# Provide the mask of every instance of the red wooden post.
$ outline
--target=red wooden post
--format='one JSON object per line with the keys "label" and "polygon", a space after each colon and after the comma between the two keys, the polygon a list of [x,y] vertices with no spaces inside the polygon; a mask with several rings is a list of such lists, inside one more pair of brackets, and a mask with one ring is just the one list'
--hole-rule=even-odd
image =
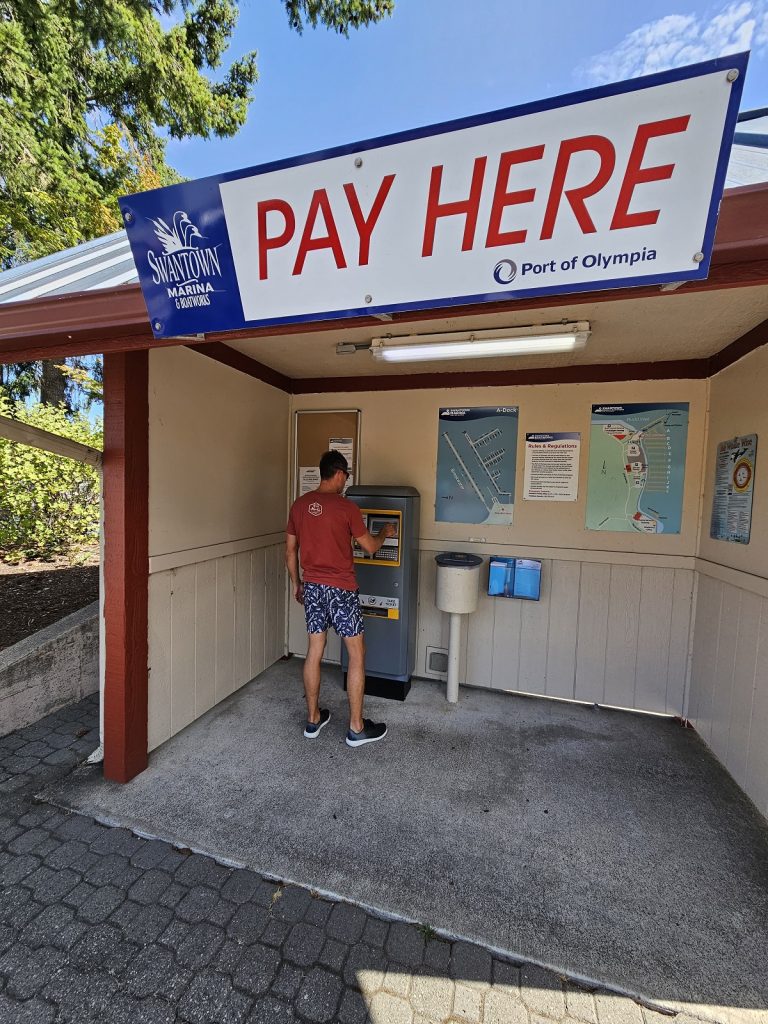
{"label": "red wooden post", "polygon": [[111,780],[125,783],[147,767],[148,701],[148,354],[147,350],[104,355],[104,447],[103,470],[104,508],[104,603],[106,650],[104,710],[104,776]]}

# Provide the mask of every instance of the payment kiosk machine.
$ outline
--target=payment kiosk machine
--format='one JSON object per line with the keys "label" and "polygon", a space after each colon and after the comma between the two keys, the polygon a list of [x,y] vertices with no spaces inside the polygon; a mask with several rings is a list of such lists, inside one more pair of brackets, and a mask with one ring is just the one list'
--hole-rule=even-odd
{"label": "payment kiosk machine", "polygon": [[[359,506],[369,532],[376,535],[384,524],[393,524],[396,534],[374,555],[369,555],[355,544],[353,553],[365,628],[366,662],[366,693],[398,700],[406,699],[415,665],[418,587],[418,540],[420,495],[414,488],[406,486],[357,486],[349,487],[345,495]],[[346,652],[342,647],[342,666],[346,680],[347,661]]]}

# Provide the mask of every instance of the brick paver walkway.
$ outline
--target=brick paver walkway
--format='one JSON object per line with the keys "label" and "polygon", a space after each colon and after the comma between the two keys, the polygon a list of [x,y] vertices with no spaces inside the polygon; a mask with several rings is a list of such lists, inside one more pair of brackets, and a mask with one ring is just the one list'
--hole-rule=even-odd
{"label": "brick paver walkway", "polygon": [[296,886],[281,886],[250,871],[225,867],[214,860],[34,802],[44,783],[71,770],[97,743],[98,702],[91,697],[0,740],[0,1023],[5,1024],[44,1024],[93,1021],[132,1024],[288,1024],[292,1021],[391,1024],[424,1024],[447,1021],[468,1024],[540,1024],[553,1020],[603,1024],[660,1024],[667,1019],[625,998],[581,988],[546,970],[496,958],[477,945],[442,941],[426,928],[384,921],[348,904],[330,902]]}

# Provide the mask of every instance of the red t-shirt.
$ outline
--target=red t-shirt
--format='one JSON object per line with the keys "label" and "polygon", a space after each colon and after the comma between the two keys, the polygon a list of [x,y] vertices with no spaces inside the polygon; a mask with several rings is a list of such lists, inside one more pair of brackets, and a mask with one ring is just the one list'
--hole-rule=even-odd
{"label": "red t-shirt", "polygon": [[357,590],[352,551],[352,538],[359,538],[367,532],[359,507],[352,501],[338,494],[313,491],[298,498],[291,507],[286,532],[297,537],[300,549],[304,581],[328,585],[351,591]]}

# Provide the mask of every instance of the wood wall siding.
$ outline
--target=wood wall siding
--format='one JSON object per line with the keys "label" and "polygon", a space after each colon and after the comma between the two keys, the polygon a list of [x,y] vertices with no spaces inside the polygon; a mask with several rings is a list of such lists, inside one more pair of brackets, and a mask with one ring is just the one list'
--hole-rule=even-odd
{"label": "wood wall siding", "polygon": [[693,651],[693,659],[688,717],[702,738],[763,813],[768,816],[768,657],[768,598],[699,572]]}
{"label": "wood wall siding", "polygon": [[[491,598],[484,594],[485,578],[483,574],[478,610],[467,620],[464,631],[460,683],[523,692],[683,716],[685,701],[694,571],[686,569],[545,559],[542,568],[542,595],[539,603]],[[420,553],[419,607],[416,676],[427,676],[427,647],[448,648],[448,617],[435,608],[435,551]],[[307,650],[302,611],[295,603],[290,612],[290,652],[301,655]],[[326,656],[329,661],[339,660],[339,642],[330,634]]]}
{"label": "wood wall siding", "polygon": [[151,751],[278,660],[284,653],[285,619],[284,545],[279,543],[154,573],[149,578],[149,747]]}

